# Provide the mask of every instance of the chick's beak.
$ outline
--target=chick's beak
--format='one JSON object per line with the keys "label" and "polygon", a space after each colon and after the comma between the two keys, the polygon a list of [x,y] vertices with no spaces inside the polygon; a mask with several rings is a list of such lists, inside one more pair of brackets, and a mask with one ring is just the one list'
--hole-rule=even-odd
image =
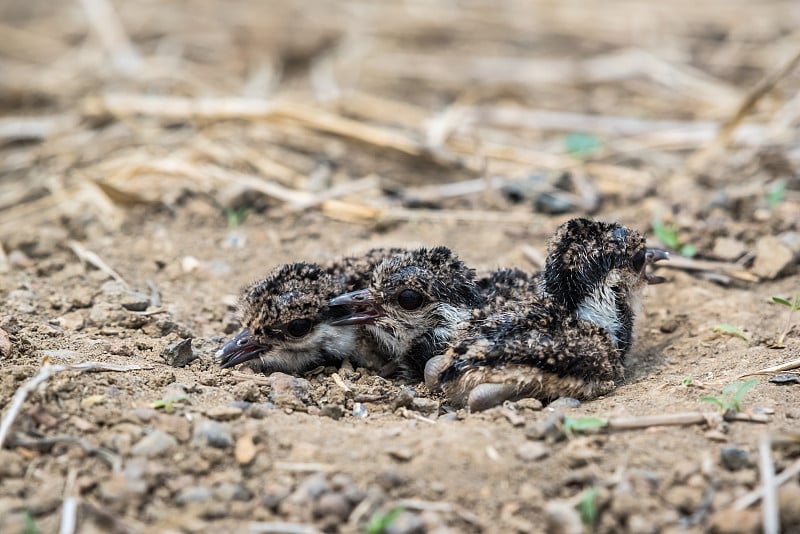
{"label": "chick's beak", "polygon": [[341,295],[330,300],[329,306],[345,306],[352,309],[351,313],[341,318],[334,320],[330,324],[334,326],[340,326],[364,324],[371,324],[377,319],[385,315],[383,311],[377,303],[369,289],[363,289]]}
{"label": "chick's beak", "polygon": [[214,355],[214,361],[222,368],[228,368],[247,361],[255,359],[263,352],[269,349],[269,346],[259,343],[252,337],[252,333],[249,328],[246,328],[233,338],[226,342]]}
{"label": "chick's beak", "polygon": [[647,283],[651,285],[663,283],[667,280],[663,277],[652,274],[646,272],[647,266],[661,260],[669,260],[669,253],[665,250],[653,248],[648,248],[646,251],[646,258],[645,265],[642,272],[643,277],[646,279]]}

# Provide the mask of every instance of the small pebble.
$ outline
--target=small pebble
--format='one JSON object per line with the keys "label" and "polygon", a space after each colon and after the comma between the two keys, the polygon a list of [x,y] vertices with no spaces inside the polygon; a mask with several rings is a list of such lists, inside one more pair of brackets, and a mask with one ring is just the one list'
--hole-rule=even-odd
{"label": "small pebble", "polygon": [[574,207],[572,203],[564,196],[548,192],[541,192],[536,198],[534,202],[535,210],[538,212],[553,215],[563,214],[571,211]]}
{"label": "small pebble", "polygon": [[551,501],[546,504],[545,509],[547,527],[546,532],[553,534],[583,534],[584,530],[580,516],[573,505],[568,503],[559,501]]}
{"label": "small pebble", "polygon": [[219,421],[227,421],[235,419],[241,416],[243,412],[243,409],[238,407],[224,406],[219,406],[217,407],[213,407],[205,411],[205,415],[211,419]]}
{"label": "small pebble", "polygon": [[712,515],[708,523],[708,531],[718,534],[747,534],[760,532],[761,518],[759,509],[755,508],[749,508],[744,510],[728,509],[720,510]]}
{"label": "small pebble", "polygon": [[269,378],[271,387],[270,396],[273,403],[280,408],[304,406],[309,397],[310,383],[305,379],[278,372],[271,374]]}
{"label": "small pebble", "polygon": [[209,501],[213,496],[212,491],[208,488],[200,486],[194,486],[185,488],[179,492],[175,498],[175,502],[180,505],[184,505],[192,503],[203,503]]}
{"label": "small pebble", "polygon": [[121,306],[127,310],[137,312],[141,312],[146,311],[151,301],[150,296],[136,291],[127,290],[122,294],[119,300]]}
{"label": "small pebble", "polygon": [[568,409],[577,408],[581,406],[581,402],[575,398],[567,397],[561,397],[547,405],[547,408],[551,410]]}
{"label": "small pebble", "polygon": [[409,406],[410,409],[421,413],[426,416],[432,416],[438,414],[439,408],[439,402],[433,399],[425,397],[414,397]]}
{"label": "small pebble", "polygon": [[193,353],[191,345],[192,339],[188,338],[173,344],[166,346],[162,352],[162,356],[167,363],[173,367],[184,367],[190,362],[198,357]]}
{"label": "small pebble", "polygon": [[720,460],[723,467],[730,471],[737,471],[746,468],[752,464],[749,454],[745,450],[732,446],[730,447],[723,447],[720,451]]}
{"label": "small pebble", "polygon": [[74,331],[78,331],[84,328],[85,320],[82,312],[78,311],[71,311],[58,318],[58,325],[67,330]]}
{"label": "small pebble", "polygon": [[412,449],[405,447],[398,448],[394,448],[387,451],[390,457],[394,459],[402,462],[406,462],[411,460],[414,456],[414,452]]}
{"label": "small pebble", "polygon": [[252,462],[255,457],[257,450],[253,440],[253,436],[249,434],[244,434],[236,441],[235,450],[235,459],[238,464],[242,465],[246,465]]}
{"label": "small pebble", "polygon": [[524,443],[517,448],[516,453],[517,457],[524,461],[535,461],[543,458],[549,455],[550,449],[544,444],[540,442],[529,441],[529,442]]}
{"label": "small pebble", "polygon": [[132,446],[131,453],[135,456],[153,457],[164,453],[177,446],[177,439],[166,433],[158,430],[154,430]]}
{"label": "small pebble", "polygon": [[234,441],[226,426],[219,422],[207,420],[204,420],[197,423],[195,426],[192,439],[195,444],[202,446],[209,446],[222,449],[228,448],[234,446]]}
{"label": "small pebble", "polygon": [[346,497],[339,493],[324,493],[315,504],[314,514],[318,517],[333,516],[342,521],[347,519],[351,511],[351,507],[350,503]]}
{"label": "small pebble", "polygon": [[339,404],[326,404],[320,408],[319,416],[323,416],[328,417],[335,420],[339,420],[344,413],[343,407]]}
{"label": "small pebble", "polygon": [[9,355],[11,351],[12,346],[9,335],[4,329],[0,329],[0,357],[5,357]]}
{"label": "small pebble", "polygon": [[362,403],[358,403],[358,402],[353,404],[352,412],[354,417],[358,419],[362,419],[367,417],[369,413],[367,407]]}
{"label": "small pebble", "polygon": [[539,400],[535,398],[524,398],[515,402],[517,409],[525,409],[533,411],[539,411],[543,409],[543,403]]}
{"label": "small pebble", "polygon": [[800,383],[800,378],[797,374],[791,373],[784,373],[773,376],[768,381],[779,385],[788,385]]}
{"label": "small pebble", "polygon": [[225,502],[232,501],[247,501],[251,499],[253,495],[249,490],[242,485],[228,482],[229,483],[222,483],[214,489],[214,494],[216,498]]}
{"label": "small pebble", "polygon": [[756,257],[752,269],[753,273],[761,278],[768,279],[773,279],[784,273],[794,262],[794,252],[775,236],[767,235],[759,239],[756,245],[755,255]]}

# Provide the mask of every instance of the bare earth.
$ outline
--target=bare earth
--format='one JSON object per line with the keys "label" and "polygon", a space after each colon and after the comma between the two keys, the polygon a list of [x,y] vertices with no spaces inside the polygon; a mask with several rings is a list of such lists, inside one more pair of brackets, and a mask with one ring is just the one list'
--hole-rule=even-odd
{"label": "bare earth", "polygon": [[[113,37],[101,39],[81,3],[5,2],[0,10],[0,127],[0,403],[5,423],[15,393],[47,366],[100,362],[124,366],[122,371],[66,369],[29,394],[17,413],[0,457],[0,532],[191,532],[758,532],[763,525],[761,502],[738,510],[736,499],[761,486],[759,439],[770,437],[774,445],[763,457],[779,473],[800,459],[800,383],[775,384],[762,375],[742,399],[742,416],[768,422],[723,422],[715,405],[699,401],[754,371],[800,358],[800,317],[771,299],[800,294],[800,149],[797,71],[779,72],[796,54],[800,14],[791,2],[676,2],[667,10],[645,2],[608,1],[594,14],[577,2],[372,3],[352,2],[121,2],[110,13],[84,2]],[[353,367],[319,369],[302,378],[217,370],[211,356],[239,327],[232,310],[239,288],[286,261],[325,259],[378,246],[448,245],[479,271],[509,266],[535,270],[550,233],[569,217],[589,215],[640,229],[655,246],[654,218],[677,229],[678,248],[690,243],[698,254],[658,267],[669,283],[649,288],[625,380],[613,394],[582,405],[563,399],[548,407],[526,399],[477,414],[452,410],[421,385],[388,381]],[[688,413],[709,413],[705,424],[564,433],[563,421]],[[795,471],[776,496],[781,532],[800,532],[800,479]],[[753,87],[772,74],[777,78],[733,134],[713,150],[716,127],[730,119]],[[168,348],[189,338],[193,359],[184,366],[170,365]],[[187,109],[165,97],[207,98],[206,107]],[[732,325],[747,339],[713,331],[717,325]],[[642,123],[602,126],[591,116]],[[374,519],[394,509],[400,514],[383,526]],[[258,102],[278,102],[277,109],[257,111]],[[75,526],[63,518],[76,505]]]}

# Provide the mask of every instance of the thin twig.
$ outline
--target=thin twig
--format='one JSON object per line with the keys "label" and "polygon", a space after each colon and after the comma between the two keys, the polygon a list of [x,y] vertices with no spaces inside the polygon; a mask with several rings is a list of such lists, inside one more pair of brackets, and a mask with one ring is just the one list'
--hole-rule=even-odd
{"label": "thin twig", "polygon": [[66,371],[86,372],[91,371],[127,371],[145,369],[140,366],[125,366],[95,362],[85,362],[73,365],[54,365],[49,363],[49,359],[45,358],[41,368],[37,374],[30,379],[17,390],[0,424],[0,449],[2,449],[6,441],[8,433],[21,407],[28,395],[54,375]]}
{"label": "thin twig", "polygon": [[64,434],[55,436],[40,438],[32,438],[16,435],[9,440],[8,446],[19,446],[31,449],[48,449],[54,445],[60,443],[72,443],[81,447],[87,454],[96,456],[107,463],[114,471],[120,471],[122,467],[122,458],[110,450],[103,447],[97,447],[80,438],[73,436]]}
{"label": "thin twig", "polygon": [[764,423],[769,422],[769,417],[762,414],[747,414],[743,413],[725,414],[702,412],[686,412],[688,413],[668,414],[627,417],[616,417],[607,419],[607,424],[604,428],[611,430],[634,430],[660,426],[707,424],[712,427],[718,425],[722,420],[729,421]]}
{"label": "thin twig", "polygon": [[714,140],[705,147],[699,150],[688,159],[686,168],[693,174],[701,172],[722,152],[729,143],[732,136],[746,116],[751,113],[759,101],[773,89],[783,79],[794,71],[800,64],[800,49],[795,54],[786,64],[765,76],[749,92],[743,99],[735,111],[723,124]]}
{"label": "thin twig", "polygon": [[331,376],[333,380],[340,388],[346,392],[350,392],[352,391],[350,387],[346,384],[338,373],[334,372]]}
{"label": "thin twig", "polygon": [[235,370],[231,370],[227,375],[237,381],[253,381],[260,385],[271,385],[272,381],[269,377],[262,375],[257,375],[253,373],[247,373],[240,371]]}
{"label": "thin twig", "polygon": [[407,418],[415,419],[433,425],[437,424],[437,421],[423,416],[415,411],[410,410],[406,408],[402,408],[402,415]]}
{"label": "thin twig", "polygon": [[321,532],[312,525],[284,522],[251,522],[248,527],[249,534],[320,534]]}
{"label": "thin twig", "polygon": [[[744,495],[735,501],[732,508],[735,510],[741,510],[746,508],[759,501],[764,496],[764,488],[763,485]],[[774,478],[774,485],[776,488],[781,486],[787,482],[794,479],[800,472],[800,459],[799,459]]]}
{"label": "thin twig", "polygon": [[74,488],[77,472],[75,469],[69,469],[64,486],[64,498],[62,506],[62,510],[59,534],[74,534],[77,524],[77,520],[78,498],[74,495],[75,491]]}
{"label": "thin twig", "polygon": [[751,273],[732,263],[703,260],[694,259],[678,255],[670,255],[670,261],[659,265],[659,267],[689,271],[694,271],[716,273],[723,274],[735,279],[747,282],[758,282],[759,278]]}
{"label": "thin twig", "polygon": [[107,0],[79,0],[87,16],[90,26],[102,43],[103,47],[110,57],[113,66],[123,73],[132,73],[141,66],[141,59],[136,49],[130,40],[112,4]]}
{"label": "thin twig", "polygon": [[775,483],[775,477],[774,464],[772,458],[771,442],[769,434],[765,433],[760,437],[758,446],[759,454],[759,470],[763,492],[762,518],[764,534],[779,534],[780,530],[780,523],[777,494],[777,487]]}
{"label": "thin twig", "polygon": [[330,472],[336,469],[334,465],[310,462],[275,462],[274,469],[295,472]]}
{"label": "thin twig", "polygon": [[92,265],[126,287],[128,286],[127,282],[97,254],[75,241],[70,241],[69,244],[70,249],[72,250],[81,261],[88,263]]}
{"label": "thin twig", "polygon": [[756,371],[743,374],[738,377],[743,378],[748,376],[759,375],[768,375],[782,372],[796,369],[800,368],[800,358],[774,366],[765,368]]}

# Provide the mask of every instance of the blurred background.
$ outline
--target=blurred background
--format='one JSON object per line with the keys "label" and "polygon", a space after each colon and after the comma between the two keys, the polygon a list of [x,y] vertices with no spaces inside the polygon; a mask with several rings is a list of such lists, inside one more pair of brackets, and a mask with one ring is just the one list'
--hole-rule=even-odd
{"label": "blurred background", "polygon": [[551,1],[231,1],[141,1],[79,0],[64,2],[4,0],[0,5],[0,227],[6,250],[30,248],[29,230],[54,221],[76,240],[116,230],[131,216],[188,212],[194,229],[205,224],[237,226],[251,215],[273,220],[346,221],[377,230],[417,221],[540,226],[548,217],[590,214],[652,227],[664,244],[693,255],[726,260],[741,260],[761,236],[794,232],[780,242],[797,251],[798,161],[800,6],[794,1]]}

